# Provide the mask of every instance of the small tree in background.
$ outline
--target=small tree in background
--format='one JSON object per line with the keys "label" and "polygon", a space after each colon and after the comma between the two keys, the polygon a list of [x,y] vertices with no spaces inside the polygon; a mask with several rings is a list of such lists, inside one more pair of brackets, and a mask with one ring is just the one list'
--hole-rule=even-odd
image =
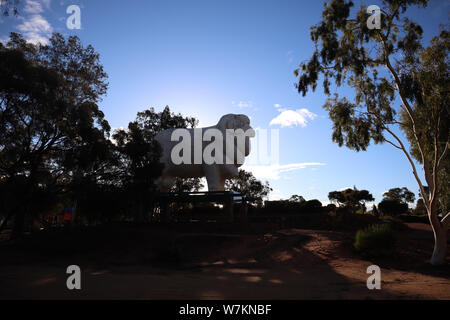
{"label": "small tree in background", "polygon": [[414,193],[410,191],[405,187],[401,188],[392,188],[383,194],[383,199],[395,200],[399,202],[407,203],[411,203],[415,201],[415,197]]}
{"label": "small tree in background", "polygon": [[234,191],[243,194],[243,196],[252,199],[248,202],[255,204],[261,205],[263,200],[273,190],[270,187],[268,182],[263,183],[259,180],[254,177],[252,173],[244,170],[240,168],[238,177],[226,180],[225,185],[226,190]]}
{"label": "small tree in background", "polygon": [[295,195],[293,195],[287,200],[293,202],[297,202],[302,203],[306,201],[303,196]]}
{"label": "small tree in background", "polygon": [[408,211],[408,203],[414,202],[415,198],[414,193],[410,191],[405,187],[401,188],[392,188],[383,194],[383,200],[379,204],[379,209],[383,214],[393,216],[409,212]]}
{"label": "small tree in background", "polygon": [[338,202],[339,204],[344,206],[350,209],[354,214],[358,209],[362,209],[365,202],[368,201],[373,201],[375,200],[372,195],[368,190],[358,190],[355,186],[353,189],[349,188],[341,191],[333,191],[329,192],[328,197],[330,201]]}

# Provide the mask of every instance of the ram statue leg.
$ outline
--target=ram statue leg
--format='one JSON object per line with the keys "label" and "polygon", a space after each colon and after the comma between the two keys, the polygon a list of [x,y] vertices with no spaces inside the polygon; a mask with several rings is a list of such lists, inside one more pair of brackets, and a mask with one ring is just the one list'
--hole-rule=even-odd
{"label": "ram statue leg", "polygon": [[222,176],[222,174],[219,167],[215,165],[208,165],[204,167],[204,173],[207,181],[208,187],[208,191],[223,191],[224,189],[224,185],[225,181]]}

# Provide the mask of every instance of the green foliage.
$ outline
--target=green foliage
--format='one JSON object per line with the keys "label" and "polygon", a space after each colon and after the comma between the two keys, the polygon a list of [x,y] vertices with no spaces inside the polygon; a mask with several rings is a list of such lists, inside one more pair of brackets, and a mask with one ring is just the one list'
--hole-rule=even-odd
{"label": "green foliage", "polygon": [[300,211],[303,212],[315,213],[323,211],[322,210],[322,203],[317,199],[314,199],[310,200],[303,202],[301,208],[300,206]]}
{"label": "green foliage", "polygon": [[405,187],[401,188],[392,188],[383,194],[383,199],[394,200],[405,203],[410,203],[415,201],[415,197],[414,193],[410,191]]}
{"label": "green foliage", "polygon": [[345,98],[339,99],[337,93],[326,102],[324,106],[333,122],[333,141],[357,151],[366,149],[370,142],[381,143],[385,141],[383,131],[388,124],[394,123],[396,112],[391,105],[395,98],[396,87],[391,78],[380,76],[380,69],[387,66],[391,69],[389,55],[394,54],[403,55],[406,63],[415,60],[414,52],[421,48],[420,42],[422,34],[420,26],[406,18],[400,16],[411,5],[426,6],[428,0],[401,0],[385,2],[381,19],[382,23],[381,29],[368,29],[366,23],[369,16],[365,6],[361,6],[354,19],[350,19],[350,10],[354,2],[341,0],[335,0],[325,3],[321,22],[311,28],[311,37],[316,49],[308,62],[302,62],[295,73],[299,78],[297,85],[298,92],[305,95],[309,89],[315,90],[320,77],[323,77],[323,87],[326,94],[331,96],[330,87],[332,81],[339,87],[347,85],[353,88],[356,92],[354,102]]}
{"label": "green foliage", "polygon": [[266,211],[273,213],[282,214],[289,214],[316,213],[322,211],[322,203],[316,199],[311,199],[313,200],[303,201],[303,202],[287,200],[265,201],[265,207]]}
{"label": "green foliage", "polygon": [[201,178],[178,178],[178,176],[175,180],[175,183],[171,190],[171,192],[195,192],[201,190],[204,186],[204,185]]}
{"label": "green foliage", "polygon": [[[436,235],[435,248],[431,262],[436,265],[445,263],[445,248],[440,248],[441,244],[445,244],[446,220],[442,221],[438,216],[439,208],[447,213],[450,207],[450,156],[450,117],[448,103],[450,32],[448,26],[442,26],[439,35],[434,37],[428,47],[424,48],[422,42],[423,29],[419,25],[404,15],[410,6],[426,7],[428,0],[397,0],[381,1],[381,28],[368,29],[367,24],[369,14],[366,6],[361,5],[353,20],[350,16],[350,9],[353,5],[353,1],[333,0],[325,3],[321,21],[311,28],[311,37],[315,50],[309,61],[301,63],[295,73],[298,78],[297,89],[304,96],[309,89],[316,90],[318,80],[323,78],[323,87],[328,99],[323,106],[333,123],[332,140],[340,146],[344,145],[356,151],[364,151],[372,142],[376,144],[387,142],[399,150],[406,156],[430,215],[430,222]],[[430,188],[429,197],[425,191],[420,176],[412,157],[416,158],[423,166],[426,183]],[[354,90],[354,98],[340,98],[338,93],[343,85]],[[398,129],[402,129],[409,141],[410,151],[398,135]],[[398,96],[402,100],[400,104],[394,102]],[[333,96],[330,89],[333,85],[336,89]]]}
{"label": "green foliage", "polygon": [[99,56],[91,46],[84,47],[76,36],[65,39],[61,34],[53,34],[49,41],[49,45],[44,46],[27,43],[20,34],[12,33],[6,46],[0,45],[0,180],[7,185],[16,184],[17,178],[26,180],[15,218],[15,235],[21,232],[25,216],[34,213],[35,203],[44,202],[44,197],[53,197],[58,194],[71,192],[74,181],[102,180],[106,172],[104,164],[111,155],[111,143],[107,138],[110,128],[97,104],[107,89],[107,77],[99,60]]}
{"label": "green foliage", "polygon": [[296,202],[302,202],[306,201],[303,196],[296,195],[292,195],[289,199],[289,201]]}
{"label": "green foliage", "polygon": [[[190,117],[184,117],[180,114],[176,114],[171,112],[167,105],[162,112],[157,112],[152,108],[138,113],[135,121],[129,123],[127,130],[121,129],[114,131],[113,138],[116,144],[116,151],[119,159],[118,172],[123,190],[128,196],[128,200],[134,211],[135,221],[142,221],[146,219],[148,213],[153,210],[154,200],[151,196],[155,194],[156,188],[155,181],[160,176],[163,166],[160,162],[161,147],[155,139],[156,134],[162,130],[173,128],[181,128],[194,127],[197,123],[197,119]],[[201,184],[200,179],[189,179],[185,180],[178,179],[174,189],[181,191],[188,191],[201,188]]]}
{"label": "green foliage", "polygon": [[393,188],[389,190],[383,194],[383,200],[379,204],[379,208],[382,214],[392,216],[397,216],[401,214],[407,213],[409,209],[407,203],[415,201],[415,195],[405,187],[401,188]]}
{"label": "green foliage", "polygon": [[[416,125],[414,131],[411,119],[405,111],[401,110],[400,115],[402,125],[401,127],[410,143],[411,154],[416,160],[425,165],[428,177],[427,181],[432,179],[432,165],[436,152],[439,158],[442,154],[444,149],[449,142],[450,132],[450,112],[448,106],[450,95],[448,88],[449,78],[449,66],[450,34],[449,30],[441,30],[440,34],[431,40],[431,45],[419,51],[417,62],[410,68],[410,72],[403,76],[406,82],[412,87],[417,88],[416,92],[411,90],[410,95],[413,102],[412,108],[414,112]],[[441,159],[437,177],[439,203],[440,209],[446,212],[450,211],[450,159],[448,155]],[[420,141],[420,145],[416,141]],[[428,182],[430,186],[433,184]]]}
{"label": "green foliage", "polygon": [[365,210],[364,201],[375,201],[372,195],[369,191],[365,190],[358,190],[355,186],[353,189],[349,188],[341,191],[333,191],[329,192],[328,197],[330,201],[335,201],[349,208],[354,212],[359,209]]}
{"label": "green foliage", "polygon": [[254,177],[252,173],[241,169],[239,171],[238,177],[226,180],[225,185],[225,189],[228,190],[238,192],[242,194],[249,199],[249,203],[253,204],[257,204],[261,205],[263,200],[272,190],[272,189],[267,181],[264,183]]}
{"label": "green foliage", "polygon": [[[172,113],[167,106],[162,112],[155,112],[153,108],[138,113],[136,120],[129,123],[127,130],[116,130],[111,140],[109,135],[110,127],[98,105],[107,89],[107,76],[100,63],[99,56],[91,46],[83,46],[78,37],[65,38],[59,34],[53,34],[48,45],[34,45],[26,42],[20,34],[12,33],[6,46],[0,43],[0,192],[0,213],[8,217],[15,215],[15,234],[20,234],[25,220],[33,214],[46,213],[56,202],[69,206],[76,206],[77,215],[93,222],[111,220],[115,215],[126,216],[133,212],[138,220],[153,209],[154,180],[160,175],[162,167],[159,161],[160,147],[153,137],[160,131],[169,128],[194,127],[197,123],[197,119]],[[178,181],[176,188],[189,190],[201,188],[200,179]]]}
{"label": "green foliage", "polygon": [[367,229],[358,230],[355,237],[354,248],[359,252],[364,255],[372,257],[392,254],[394,250],[396,241],[394,232],[391,227],[387,224],[373,224],[366,228]]}
{"label": "green foliage", "polygon": [[396,216],[400,214],[407,213],[408,211],[408,206],[406,203],[398,201],[399,200],[389,199],[384,199],[379,203],[378,208],[381,212],[383,215]]}

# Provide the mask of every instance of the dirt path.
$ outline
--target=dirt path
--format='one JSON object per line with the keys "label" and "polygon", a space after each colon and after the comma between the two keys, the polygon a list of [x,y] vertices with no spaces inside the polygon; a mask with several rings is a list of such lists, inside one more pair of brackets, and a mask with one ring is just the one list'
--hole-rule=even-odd
{"label": "dirt path", "polygon": [[26,266],[0,265],[0,298],[65,299],[260,299],[450,299],[450,280],[446,271],[432,275],[415,271],[403,271],[380,265],[382,274],[382,290],[368,290],[366,286],[367,275],[366,270],[373,262],[360,259],[343,248],[342,244],[346,236],[336,232],[290,229],[262,237],[254,236],[246,236],[239,239],[239,243],[202,259],[188,259],[193,253],[187,250],[196,235],[191,233],[186,239],[181,239],[186,246],[179,249],[186,255],[185,262],[177,268],[168,269],[140,266],[118,266],[105,268],[85,267],[86,262],[81,262],[82,276],[82,290],[69,291],[66,287],[66,264],[53,263],[52,265],[36,264]]}

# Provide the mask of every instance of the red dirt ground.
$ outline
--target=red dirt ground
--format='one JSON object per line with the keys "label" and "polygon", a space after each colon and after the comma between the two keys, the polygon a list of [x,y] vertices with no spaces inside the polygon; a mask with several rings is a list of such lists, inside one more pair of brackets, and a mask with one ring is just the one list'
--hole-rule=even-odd
{"label": "red dirt ground", "polygon": [[[244,234],[183,232],[152,231],[153,245],[139,241],[139,248],[120,247],[114,240],[128,237],[133,241],[140,233],[149,234],[149,230],[144,229],[122,232],[114,230],[114,237],[105,236],[105,240],[92,253],[82,249],[77,252],[69,245],[70,254],[61,253],[56,258],[41,250],[42,241],[37,250],[30,241],[20,244],[4,244],[0,246],[0,255],[4,257],[0,263],[0,299],[48,299],[218,299],[450,299],[450,266],[435,268],[426,264],[432,249],[432,233],[425,224],[408,224],[409,229],[403,232],[396,257],[392,259],[367,260],[358,256],[351,248],[353,234],[335,231],[288,229],[263,234]],[[78,264],[82,270],[82,290],[69,291],[66,287],[66,267],[70,264]],[[367,267],[373,264],[380,265],[382,282],[381,290],[367,290]],[[171,253],[158,251],[158,244],[153,240],[162,234],[166,237],[162,241],[170,243]],[[88,235],[83,234],[83,240],[75,237],[77,245],[84,247],[84,240],[92,247],[92,242]],[[60,247],[55,245],[55,239],[51,238],[45,245],[52,251]],[[154,264],[156,260],[166,262]]]}

